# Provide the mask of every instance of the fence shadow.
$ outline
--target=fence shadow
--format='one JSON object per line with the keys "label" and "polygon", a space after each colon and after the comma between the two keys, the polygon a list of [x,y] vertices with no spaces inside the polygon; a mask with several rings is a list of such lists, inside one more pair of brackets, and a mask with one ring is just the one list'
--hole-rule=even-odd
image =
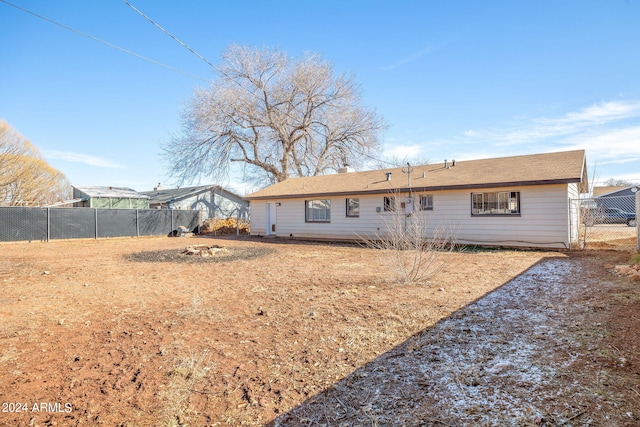
{"label": "fence shadow", "polygon": [[[526,407],[530,396],[527,387],[539,382],[544,375],[544,370],[531,364],[528,359],[532,350],[526,341],[515,340],[514,337],[535,334],[537,329],[549,327],[548,313],[556,298],[562,298],[562,290],[556,284],[561,283],[567,268],[571,269],[571,259],[559,256],[543,259],[516,277],[437,322],[415,334],[403,342],[287,412],[269,421],[266,426],[374,425],[439,426],[460,425],[460,419],[473,419],[473,411],[489,411],[489,420],[496,419],[490,410],[508,404],[519,410]],[[498,390],[492,380],[507,370],[511,371],[510,388]],[[487,422],[478,415],[478,423]],[[505,419],[513,420],[517,413]]]}

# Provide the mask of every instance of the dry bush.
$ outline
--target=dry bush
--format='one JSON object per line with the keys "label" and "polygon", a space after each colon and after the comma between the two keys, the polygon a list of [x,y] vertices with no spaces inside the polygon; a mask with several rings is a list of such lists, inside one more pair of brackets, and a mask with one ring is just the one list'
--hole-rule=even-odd
{"label": "dry bush", "polygon": [[230,217],[226,219],[222,219],[212,218],[204,220],[201,230],[201,234],[227,235],[236,234],[236,230],[241,234],[249,234],[249,222],[245,220]]}
{"label": "dry bush", "polygon": [[381,252],[381,260],[390,270],[395,272],[395,278],[400,284],[417,283],[426,283],[441,271],[446,266],[444,254],[454,251],[456,247],[452,229],[444,225],[432,226],[429,216],[419,211],[411,215],[396,213],[386,217],[383,228],[372,238],[364,239],[366,246]]}

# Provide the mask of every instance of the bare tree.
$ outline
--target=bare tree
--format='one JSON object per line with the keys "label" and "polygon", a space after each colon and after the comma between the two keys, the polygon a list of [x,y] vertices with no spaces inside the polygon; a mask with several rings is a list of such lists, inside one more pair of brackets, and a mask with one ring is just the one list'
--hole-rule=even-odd
{"label": "bare tree", "polygon": [[0,120],[0,204],[17,205],[35,205],[46,204],[68,198],[70,191],[70,185],[64,174],[49,165],[41,156],[38,149],[29,142],[6,122]]}
{"label": "bare tree", "polygon": [[635,184],[629,181],[621,179],[609,178],[604,184],[607,186],[619,186],[621,187],[634,186]]}
{"label": "bare tree", "polygon": [[232,45],[222,56],[222,65],[217,68],[218,76],[208,88],[198,90],[184,111],[182,133],[173,136],[164,147],[164,156],[170,163],[171,173],[181,182],[201,179],[206,176],[221,179],[228,175],[230,161],[244,162],[247,180],[265,183],[279,182],[290,177],[318,175],[337,169],[346,164],[356,167],[379,149],[378,135],[385,127],[381,118],[373,110],[362,107],[359,89],[352,77],[347,75],[335,76],[331,65],[316,54],[307,54],[299,60],[291,60],[281,51]]}
{"label": "bare tree", "polygon": [[408,163],[412,166],[423,165],[427,165],[431,163],[431,159],[424,157],[411,157],[407,155],[403,156],[392,155],[376,159],[368,164],[374,169],[386,169],[392,167],[404,167]]}

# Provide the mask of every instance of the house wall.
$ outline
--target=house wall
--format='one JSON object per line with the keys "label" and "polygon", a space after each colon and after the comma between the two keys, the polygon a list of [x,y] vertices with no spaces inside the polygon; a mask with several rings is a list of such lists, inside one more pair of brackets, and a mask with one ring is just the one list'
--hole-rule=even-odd
{"label": "house wall", "polygon": [[[74,187],[73,188],[73,192],[72,196],[74,199],[81,198],[88,198],[87,194]],[[89,200],[85,200],[83,201],[74,203],[72,207],[90,207],[90,205]]]}
{"label": "house wall", "polygon": [[169,206],[170,209],[195,210],[202,210],[203,214],[203,219],[214,218],[225,219],[231,217],[237,217],[240,212],[240,218],[245,218],[248,211],[247,203],[241,200],[233,200],[223,195],[215,193],[211,191],[207,191],[196,195],[178,200],[172,201]]}
{"label": "house wall", "polygon": [[149,209],[149,200],[147,199],[121,198],[109,197],[92,197],[89,201],[89,207],[96,208],[123,209]]}
{"label": "house wall", "polygon": [[[566,183],[557,185],[529,186],[440,191],[413,194],[417,203],[419,194],[433,194],[433,211],[416,211],[413,215],[420,215],[433,233],[440,229],[460,243],[503,246],[566,248],[570,246],[570,229],[568,191]],[[252,200],[251,205],[251,234],[265,236],[267,203],[278,203],[276,235],[282,237],[340,239],[374,238],[384,232],[386,225],[395,220],[405,221],[405,214],[383,212],[383,194],[355,196],[360,199],[360,215],[356,218],[346,217],[346,197],[328,197],[331,202],[331,221],[327,223],[305,222],[305,198],[262,200]],[[520,216],[471,216],[471,192],[488,192],[493,191],[520,191]],[[409,195],[405,193],[397,196],[399,202]]]}

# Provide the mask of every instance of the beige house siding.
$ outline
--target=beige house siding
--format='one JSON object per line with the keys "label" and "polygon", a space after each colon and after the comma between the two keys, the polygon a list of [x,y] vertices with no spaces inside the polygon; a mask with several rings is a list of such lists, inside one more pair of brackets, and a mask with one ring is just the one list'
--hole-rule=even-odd
{"label": "beige house siding", "polygon": [[260,201],[256,200],[251,202],[249,206],[250,216],[250,234],[257,236],[262,236],[266,235],[266,223],[267,201]]}
{"label": "beige house siding", "polygon": [[[431,229],[444,228],[460,243],[486,245],[558,248],[570,247],[569,193],[568,184],[553,184],[458,190],[445,190],[414,194],[417,206],[419,194],[433,194],[434,211],[416,211],[414,215],[424,215]],[[355,218],[346,216],[346,196],[313,196],[314,199],[331,199],[331,221],[327,223],[305,222],[305,201],[312,197],[271,199],[268,203],[278,203],[277,213],[276,236],[283,237],[331,239],[357,239],[363,237],[372,237],[384,231],[385,223],[400,213],[383,212],[383,194],[351,196],[360,200],[360,216]],[[489,191],[520,191],[520,215],[490,216],[471,216],[471,193]],[[251,200],[251,234],[264,236],[266,229],[267,200]],[[405,192],[398,195],[398,211],[400,211],[399,203],[409,194]],[[572,193],[577,190],[577,184],[570,184]]]}

